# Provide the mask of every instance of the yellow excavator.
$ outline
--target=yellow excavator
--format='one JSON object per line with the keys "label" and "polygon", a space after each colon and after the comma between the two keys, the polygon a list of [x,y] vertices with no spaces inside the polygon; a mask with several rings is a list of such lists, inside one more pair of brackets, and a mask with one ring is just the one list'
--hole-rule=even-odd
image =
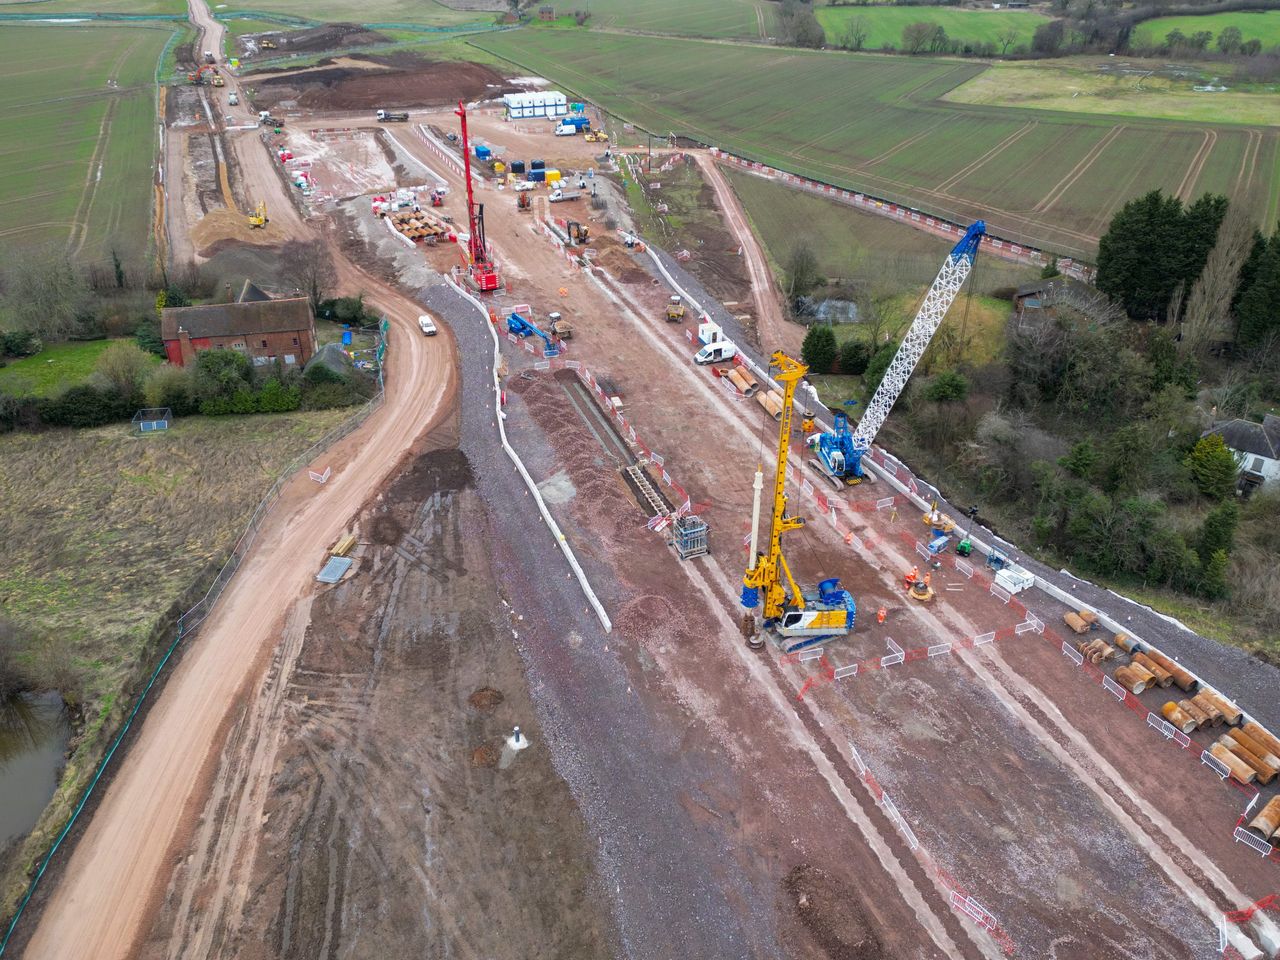
{"label": "yellow excavator", "polygon": [[267,214],[267,207],[265,201],[259,201],[254,212],[248,216],[248,224],[250,228],[264,228],[269,221]]}
{"label": "yellow excavator", "polygon": [[278,49],[276,42],[268,38],[263,38],[260,42],[260,47],[263,49],[268,49],[273,50]]}
{"label": "yellow excavator", "polygon": [[685,315],[685,307],[682,302],[682,296],[672,294],[665,309],[665,316],[667,321],[672,322],[678,322],[682,321]]}
{"label": "yellow excavator", "polygon": [[791,652],[853,631],[856,617],[856,603],[851,594],[840,588],[838,577],[820,581],[816,593],[805,594],[797,585],[781,550],[781,534],[803,527],[805,519],[787,514],[786,479],[796,384],[809,372],[807,366],[779,351],[772,354],[771,363],[777,371],[775,378],[783,390],[771,524],[767,551],[757,553],[757,538],[763,481],[762,469],[758,468],[755,475],[750,554],[753,563],[744,574],[741,601],[743,607],[751,612],[763,602],[763,621],[759,630],[753,612],[744,615],[742,627],[749,644],[755,650],[763,647],[765,634],[771,630],[784,651]]}

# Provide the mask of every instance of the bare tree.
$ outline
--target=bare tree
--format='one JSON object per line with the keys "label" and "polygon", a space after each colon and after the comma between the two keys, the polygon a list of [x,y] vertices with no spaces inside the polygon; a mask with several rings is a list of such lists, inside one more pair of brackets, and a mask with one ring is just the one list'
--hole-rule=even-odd
{"label": "bare tree", "polygon": [[60,340],[81,331],[90,315],[92,294],[87,284],[66,255],[47,249],[28,248],[24,250],[7,252],[3,278],[4,306],[20,328],[48,340]]}
{"label": "bare tree", "polygon": [[1253,225],[1241,204],[1232,204],[1220,225],[1215,244],[1207,257],[1204,268],[1192,287],[1187,301],[1182,325],[1179,352],[1184,356],[1193,356],[1201,352],[1210,341],[1230,339],[1230,313],[1238,282],[1241,267],[1248,256],[1253,240]]}
{"label": "bare tree", "polygon": [[855,16],[847,23],[842,36],[842,46],[851,51],[859,51],[863,50],[869,35],[869,30],[866,18],[862,16]]}
{"label": "bare tree", "polygon": [[1019,32],[1016,27],[1010,26],[997,35],[997,39],[1000,44],[1001,55],[1004,56],[1010,47],[1018,40]]}
{"label": "bare tree", "polygon": [[140,391],[152,364],[152,358],[133,342],[123,341],[111,344],[99,357],[95,365],[95,373],[104,380],[121,396],[130,396]]}
{"label": "bare tree", "polygon": [[904,51],[908,54],[915,55],[928,46],[935,36],[937,28],[933,23],[922,21],[908,24],[902,29],[902,42]]}
{"label": "bare tree", "polygon": [[309,298],[313,313],[318,312],[321,302],[326,299],[331,289],[333,274],[333,265],[328,251],[322,243],[314,241],[304,242],[291,242],[284,247],[281,256],[283,278]]}

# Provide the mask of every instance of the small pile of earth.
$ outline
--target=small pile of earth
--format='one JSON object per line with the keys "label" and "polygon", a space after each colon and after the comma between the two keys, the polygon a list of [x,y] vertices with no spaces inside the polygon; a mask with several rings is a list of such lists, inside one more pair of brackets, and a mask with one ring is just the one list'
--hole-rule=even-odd
{"label": "small pile of earth", "polygon": [[884,955],[878,938],[864,920],[859,905],[859,892],[852,885],[833,877],[820,868],[804,863],[792,869],[782,883],[797,915],[830,960],[880,960]]}
{"label": "small pile of earth", "polygon": [[492,744],[485,744],[475,749],[471,756],[471,763],[473,767],[487,768],[496,767],[500,758],[500,753],[498,748]]}
{"label": "small pile of earth", "polygon": [[357,67],[355,58],[343,58],[347,66],[329,66],[318,69],[264,76],[257,81],[257,99],[272,103],[288,99],[296,100],[301,108],[312,110],[347,110],[438,106],[488,96],[498,96],[506,89],[517,89],[505,83],[504,78],[491,68],[474,63],[413,61],[401,56],[394,58],[367,58]]}
{"label": "small pile of earth", "polygon": [[265,56],[277,56],[286,51],[290,53],[316,52],[392,42],[391,38],[358,24],[350,23],[333,23],[306,29],[279,33],[269,32],[258,35],[270,37],[277,45],[277,50],[262,50],[258,43],[259,52]]}
{"label": "small pile of earth", "polygon": [[492,710],[504,701],[505,697],[501,692],[490,687],[483,687],[478,689],[469,696],[468,701],[471,706],[482,711]]}
{"label": "small pile of earth", "polygon": [[258,246],[277,246],[285,242],[286,237],[282,229],[269,221],[263,228],[249,227],[246,213],[220,207],[209,211],[191,230],[192,243],[200,256],[208,258],[232,244],[240,243]]}

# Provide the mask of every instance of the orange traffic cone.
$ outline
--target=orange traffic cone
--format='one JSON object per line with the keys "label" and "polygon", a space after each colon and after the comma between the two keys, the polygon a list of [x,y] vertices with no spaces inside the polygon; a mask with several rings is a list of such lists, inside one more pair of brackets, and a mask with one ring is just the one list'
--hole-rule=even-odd
{"label": "orange traffic cone", "polygon": [[883,624],[887,616],[887,612],[886,608],[882,606],[879,609],[877,613],[877,620],[879,624]]}

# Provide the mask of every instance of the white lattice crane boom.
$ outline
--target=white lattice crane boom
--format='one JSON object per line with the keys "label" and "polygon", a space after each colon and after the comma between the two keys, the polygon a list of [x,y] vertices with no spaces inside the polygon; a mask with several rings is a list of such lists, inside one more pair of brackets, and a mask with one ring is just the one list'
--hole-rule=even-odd
{"label": "white lattice crane boom", "polygon": [[913,322],[853,433],[853,447],[858,460],[868,450],[904,388],[916,366],[970,273],[981,238],[985,235],[985,223],[979,220],[969,227],[965,235],[952,249],[927,294]]}

